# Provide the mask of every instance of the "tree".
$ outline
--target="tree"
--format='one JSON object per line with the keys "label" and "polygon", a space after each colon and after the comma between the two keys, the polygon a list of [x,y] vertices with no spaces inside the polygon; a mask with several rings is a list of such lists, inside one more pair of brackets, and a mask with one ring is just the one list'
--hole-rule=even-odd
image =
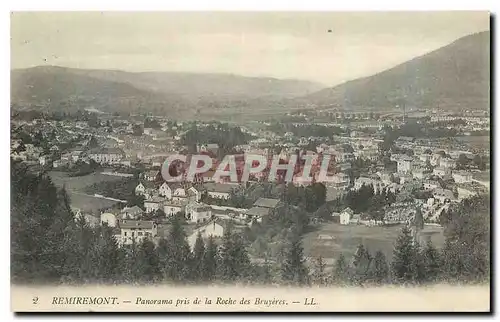
{"label": "tree", "polygon": [[281,267],[282,273],[282,279],[287,283],[298,285],[304,285],[308,283],[308,271],[305,265],[305,260],[303,256],[303,249],[301,243],[300,236],[296,235],[292,237],[285,254],[285,257]]}
{"label": "tree", "polygon": [[396,241],[393,253],[393,259],[391,265],[392,275],[395,281],[399,283],[412,283],[415,281],[416,275],[415,259],[417,254],[415,248],[413,238],[411,235],[410,230],[407,226],[404,226],[401,232]]}
{"label": "tree", "polygon": [[250,260],[244,243],[240,235],[232,233],[231,227],[227,226],[222,239],[222,243],[220,251],[220,263],[219,267],[220,271],[220,276],[223,281],[233,281],[240,280],[248,276],[248,272],[250,265]]}
{"label": "tree", "polygon": [[372,259],[371,255],[369,253],[361,243],[357,248],[357,249],[353,257],[353,264],[354,274],[353,278],[356,284],[363,284],[367,280],[369,276],[369,272]]}
{"label": "tree", "polygon": [[184,229],[181,224],[181,222],[177,216],[173,216],[171,222],[172,225],[166,241],[166,250],[162,250],[162,253],[168,254],[168,258],[166,258],[164,270],[167,279],[178,282],[180,281],[184,281],[189,277],[190,273],[189,269],[190,269],[191,260],[190,253],[191,253]]}
{"label": "tree", "polygon": [[217,270],[217,246],[215,243],[214,239],[211,235],[207,242],[206,249],[203,258],[203,269],[202,267],[203,279],[206,281],[212,281],[215,279]]}
{"label": "tree", "polygon": [[144,210],[144,201],[145,199],[143,195],[138,195],[134,193],[133,193],[129,198],[127,201],[127,206],[130,207],[137,206],[142,209]]}
{"label": "tree", "polygon": [[96,241],[94,250],[95,258],[98,260],[93,263],[97,266],[98,275],[100,279],[106,282],[112,282],[116,281],[121,277],[122,259],[117,241],[112,233],[112,229],[106,225],[103,226],[96,229]]}
{"label": "tree", "polygon": [[144,238],[138,246],[137,260],[138,262],[136,267],[139,280],[144,282],[149,283],[153,282],[157,280],[161,277],[160,262],[157,251],[156,252],[154,243],[148,238]]}
{"label": "tree", "polygon": [[199,231],[197,237],[193,250],[193,263],[192,272],[194,280],[201,280],[203,277],[203,261],[205,254],[205,245],[202,237],[200,232]]}
{"label": "tree", "polygon": [[334,267],[332,279],[334,284],[339,285],[346,285],[350,283],[350,269],[348,264],[343,254],[340,254],[340,255],[336,262]]}
{"label": "tree", "polygon": [[142,136],[143,132],[144,132],[143,127],[139,124],[135,124],[132,129],[134,137],[135,136]]}
{"label": "tree", "polygon": [[381,284],[385,283],[388,279],[389,275],[389,266],[388,264],[385,256],[381,251],[377,251],[374,256],[373,263],[370,267],[370,271],[369,275],[371,280],[375,283],[377,284]]}
{"label": "tree", "polygon": [[166,215],[163,209],[159,208],[160,209],[157,209],[154,213],[153,219],[156,220],[161,220],[166,218]]}
{"label": "tree", "polygon": [[442,253],[443,275],[452,281],[470,282],[485,281],[489,279],[491,253],[490,248],[490,198],[489,194],[485,194],[466,199],[450,211],[448,220],[445,220],[445,245]]}
{"label": "tree", "polygon": [[313,277],[313,282],[317,285],[318,285],[322,286],[327,285],[327,281],[325,269],[325,263],[322,257],[320,255],[316,260]]}
{"label": "tree", "polygon": [[441,274],[441,262],[440,255],[430,239],[423,250],[423,257],[425,272],[424,274],[426,282],[431,282],[429,283],[436,282],[440,278]]}
{"label": "tree", "polygon": [[486,168],[486,163],[484,159],[481,155],[478,154],[474,156],[473,163],[477,166],[479,170],[484,171]]}
{"label": "tree", "polygon": [[99,146],[97,145],[99,145],[97,140],[93,135],[89,141],[88,146],[91,148],[95,148]]}
{"label": "tree", "polygon": [[466,155],[464,154],[460,154],[457,161],[457,168],[460,169],[465,169],[467,166],[469,162],[469,161]]}
{"label": "tree", "polygon": [[70,247],[75,245],[74,238],[75,238],[73,214],[69,208],[69,199],[64,190],[57,191],[49,177],[42,175],[34,175],[21,163],[11,162],[11,275],[13,281],[34,282],[59,282],[62,277],[75,271],[66,266],[66,259],[69,255]]}

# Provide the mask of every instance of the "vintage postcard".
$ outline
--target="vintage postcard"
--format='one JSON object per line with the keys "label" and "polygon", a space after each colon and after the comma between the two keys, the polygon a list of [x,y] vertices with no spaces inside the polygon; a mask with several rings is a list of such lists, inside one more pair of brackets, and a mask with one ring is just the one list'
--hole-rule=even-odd
{"label": "vintage postcard", "polygon": [[486,12],[451,12],[11,12],[11,28],[10,246],[11,310],[17,312],[155,311],[160,312],[490,312],[490,213],[490,14]]}

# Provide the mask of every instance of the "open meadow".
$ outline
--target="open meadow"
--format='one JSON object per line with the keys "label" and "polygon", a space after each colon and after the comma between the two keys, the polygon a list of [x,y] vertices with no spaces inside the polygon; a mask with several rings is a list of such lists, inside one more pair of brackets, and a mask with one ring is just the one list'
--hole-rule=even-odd
{"label": "open meadow", "polygon": [[[322,256],[327,264],[331,265],[339,256],[342,253],[346,258],[350,259],[354,253],[358,245],[363,244],[371,254],[381,250],[389,260],[392,256],[394,244],[403,226],[402,225],[384,226],[374,226],[370,227],[362,225],[341,225],[337,223],[325,223],[315,230],[306,234],[302,240],[306,257],[315,258]],[[441,248],[444,242],[442,228],[432,228],[432,241],[436,247]],[[423,229],[428,231],[428,228]]]}
{"label": "open meadow", "polygon": [[116,201],[108,200],[90,195],[85,192],[85,188],[93,184],[97,183],[122,180],[123,178],[115,176],[106,175],[98,173],[94,173],[83,176],[75,177],[70,177],[64,172],[52,171],[48,173],[57,187],[62,187],[64,184],[71,201],[71,206],[79,209],[91,211],[97,211],[98,209],[111,207],[117,203]]}

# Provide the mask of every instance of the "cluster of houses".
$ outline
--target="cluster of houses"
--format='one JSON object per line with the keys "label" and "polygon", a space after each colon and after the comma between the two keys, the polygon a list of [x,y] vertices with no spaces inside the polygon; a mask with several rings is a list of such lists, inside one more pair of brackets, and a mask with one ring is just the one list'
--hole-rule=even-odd
{"label": "cluster of houses", "polygon": [[[269,215],[282,204],[279,199],[259,198],[250,209],[238,208],[206,204],[200,201],[196,192],[188,195],[183,187],[179,186],[175,188],[168,185],[162,184],[162,194],[167,202],[158,201],[159,204],[163,204],[165,211],[165,217],[152,220],[143,220],[146,214],[154,212],[160,208],[150,206],[151,200],[145,201],[146,211],[137,206],[127,207],[122,209],[114,208],[103,211],[98,215],[81,212],[76,212],[77,218],[83,215],[90,226],[106,225],[114,229],[116,239],[121,246],[139,242],[144,238],[149,237],[158,239],[162,236],[160,228],[168,222],[168,218],[175,214],[183,213],[188,223],[192,226],[196,226],[196,235],[199,230],[205,238],[211,235],[215,237],[221,237],[224,225],[220,222],[230,222],[241,227],[250,226],[254,222],[261,222],[264,217]],[[174,211],[172,207],[174,203],[179,206]],[[186,191],[197,191],[193,186]],[[188,240],[195,238],[190,235]]]}

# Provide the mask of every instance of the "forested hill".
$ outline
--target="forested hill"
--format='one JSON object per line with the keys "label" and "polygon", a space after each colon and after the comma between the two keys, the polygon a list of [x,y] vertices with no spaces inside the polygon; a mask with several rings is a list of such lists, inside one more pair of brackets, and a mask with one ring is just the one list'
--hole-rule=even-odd
{"label": "forested hill", "polygon": [[430,108],[438,108],[454,110],[467,109],[488,109],[490,92],[490,32],[486,31],[461,38],[450,44],[375,75],[350,81],[331,88],[324,89],[296,100],[296,104],[314,104],[320,107],[337,107],[349,110],[362,109],[380,109],[385,110],[401,108],[405,103],[407,107]]}

